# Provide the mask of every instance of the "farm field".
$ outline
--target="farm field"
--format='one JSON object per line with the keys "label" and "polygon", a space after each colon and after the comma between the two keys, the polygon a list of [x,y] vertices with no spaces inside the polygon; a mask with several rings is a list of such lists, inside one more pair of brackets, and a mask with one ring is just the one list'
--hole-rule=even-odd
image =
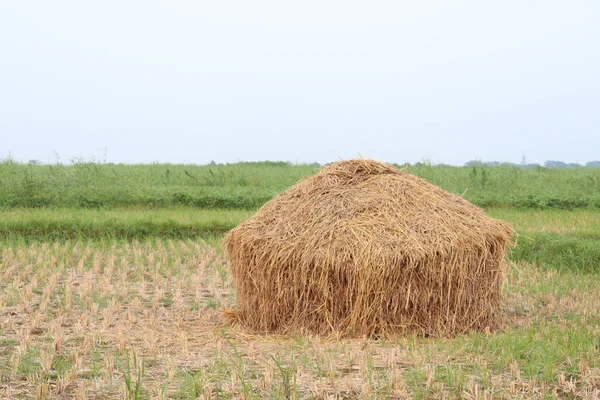
{"label": "farm field", "polygon": [[473,333],[451,339],[416,338],[342,339],[304,336],[278,337],[255,335],[229,325],[222,315],[223,310],[234,305],[234,292],[228,277],[226,261],[216,246],[199,240],[158,239],[143,241],[88,241],[40,242],[3,247],[0,310],[0,394],[5,398],[152,398],[246,397],[251,398],[326,398],[330,396],[368,398],[395,398],[466,397],[478,398],[549,397],[592,398],[600,390],[600,281],[597,275],[537,268],[528,263],[512,263],[504,287],[506,320],[504,332],[484,334]]}
{"label": "farm field", "polygon": [[[252,215],[257,210],[237,209],[220,210],[185,207],[168,208],[122,208],[100,209],[64,208],[11,208],[3,210],[0,222],[0,241],[13,242],[77,240],[124,240],[161,238],[180,239],[203,239],[218,243],[221,235]],[[562,269],[570,269],[593,272],[597,270],[600,263],[600,210],[577,209],[572,211],[556,209],[534,210],[491,208],[486,210],[488,215],[512,223],[516,233],[514,240],[519,244],[510,252],[509,257],[516,262],[522,261]]]}
{"label": "farm field", "polygon": [[[207,166],[160,164],[138,165],[120,165],[75,161],[70,165],[29,165],[7,160],[0,162],[0,207],[59,207],[92,208],[189,206],[205,208],[229,209],[236,208],[255,209],[292,184],[318,171],[318,165],[293,165],[282,162],[243,163]],[[467,167],[435,166],[424,164],[397,166],[482,207],[506,207],[526,209],[600,209],[600,168],[574,168],[562,169],[471,166]]]}
{"label": "farm field", "polygon": [[[515,172],[504,168],[461,169],[452,167],[413,166],[413,171],[458,194],[474,193],[488,202],[486,214],[512,223],[516,232],[503,291],[505,316],[504,332],[468,333],[455,338],[389,337],[353,339],[298,334],[287,337],[253,334],[228,323],[222,312],[235,305],[235,295],[220,244],[221,234],[251,216],[263,202],[318,168],[274,163],[226,166],[107,166],[86,163],[69,167],[55,167],[57,179],[70,174],[132,174],[129,182],[120,179],[72,182],[58,191],[45,184],[50,166],[31,166],[5,163],[0,168],[31,172],[32,193],[42,203],[28,204],[26,195],[2,182],[0,232],[0,398],[79,398],[83,399],[158,398],[513,398],[600,398],[600,212],[594,206],[600,191],[591,187],[599,172],[593,169]],[[519,172],[512,195],[514,199],[534,199],[530,204],[511,205],[494,181]],[[151,180],[169,170],[170,179],[179,179],[176,188]],[[488,178],[482,188],[475,185],[472,170],[479,177],[485,169]],[[173,193],[187,193],[190,203],[173,201]],[[231,184],[242,175],[247,186]],[[201,183],[194,187],[185,171]],[[24,187],[11,175],[18,189]],[[125,203],[130,193],[135,202]]]}
{"label": "farm field", "polygon": [[[86,227],[95,228],[99,232],[111,232],[111,226],[116,230],[110,236],[117,236],[116,227],[128,228],[135,232],[141,226],[157,226],[150,234],[169,237],[177,227],[189,227],[191,237],[202,235],[202,231],[226,231],[252,216],[257,210],[237,209],[206,209],[187,207],[150,209],[144,208],[82,209],[74,208],[11,208],[2,210],[2,219],[0,223],[0,231],[4,237],[8,237],[12,231],[14,237],[31,236],[36,239],[41,235],[70,230],[76,236],[77,231],[81,231],[80,237],[92,237],[94,232],[86,232]],[[529,210],[498,208],[485,209],[487,215],[510,222],[518,233],[547,233],[585,237],[600,237],[600,210]],[[165,228],[159,228],[165,223]]]}

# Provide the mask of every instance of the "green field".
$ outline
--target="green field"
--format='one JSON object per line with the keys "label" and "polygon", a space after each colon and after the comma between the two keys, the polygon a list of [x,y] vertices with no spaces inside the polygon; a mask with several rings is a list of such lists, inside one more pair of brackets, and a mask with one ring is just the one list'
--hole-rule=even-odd
{"label": "green field", "polygon": [[384,337],[372,339],[346,339],[298,335],[279,337],[252,334],[228,323],[222,312],[236,303],[226,259],[219,246],[221,234],[251,216],[263,204],[286,187],[319,170],[316,166],[296,166],[283,163],[248,163],[206,166],[178,165],[114,165],[83,163],[67,166],[34,166],[5,161],[0,166],[0,398],[96,398],[100,399],[141,398],[558,398],[585,399],[600,395],[600,170],[589,168],[558,170],[491,167],[463,168],[420,165],[406,169],[485,208],[486,214],[513,223],[515,247],[511,250],[504,290],[505,328],[503,332],[471,333],[454,338]]}
{"label": "green field", "polygon": [[[77,162],[72,165],[30,165],[6,161],[0,163],[0,207],[58,207],[93,208],[186,206],[223,209],[238,208],[254,209],[300,179],[318,172],[318,166],[304,165],[292,165],[282,162],[242,163],[206,166],[157,164],[141,165],[120,165]],[[419,164],[411,166],[398,166],[482,207],[506,207],[526,209],[600,209],[600,168],[550,169],[546,168],[526,169],[511,167],[459,167]]]}

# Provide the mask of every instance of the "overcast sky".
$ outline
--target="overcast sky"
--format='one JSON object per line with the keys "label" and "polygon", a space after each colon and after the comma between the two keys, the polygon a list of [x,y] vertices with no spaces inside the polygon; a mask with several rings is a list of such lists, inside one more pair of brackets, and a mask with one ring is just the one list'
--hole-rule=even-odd
{"label": "overcast sky", "polygon": [[9,0],[0,2],[0,158],[49,162],[79,158],[128,163],[151,162],[194,163],[276,160],[299,162],[327,162],[359,156],[400,163],[428,160],[435,163],[462,164],[473,159],[519,162],[524,155],[529,163],[556,160],[581,163],[600,159],[600,1],[550,1],[347,1],[124,1],[43,1]]}

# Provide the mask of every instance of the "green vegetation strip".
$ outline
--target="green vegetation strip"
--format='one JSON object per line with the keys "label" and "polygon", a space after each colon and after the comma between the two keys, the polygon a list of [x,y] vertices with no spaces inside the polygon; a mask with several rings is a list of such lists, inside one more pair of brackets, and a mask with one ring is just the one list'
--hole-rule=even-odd
{"label": "green vegetation strip", "polygon": [[517,233],[515,238],[516,246],[512,248],[509,254],[510,258],[515,261],[525,261],[541,266],[585,272],[600,272],[600,210],[576,210],[572,211],[558,210],[526,210],[490,209],[485,212],[489,215],[510,222],[513,226]]}
{"label": "green vegetation strip", "polygon": [[570,235],[584,237],[588,236],[593,237],[600,232],[600,210],[575,210],[571,211],[561,210],[534,210],[512,209],[493,209],[486,209],[486,214],[492,217],[506,221],[512,224],[514,229],[525,235],[532,233],[552,233]]}
{"label": "green vegetation strip", "polygon": [[118,165],[87,162],[75,162],[71,165],[30,165],[6,161],[0,163],[0,207],[60,207],[83,208],[142,207],[160,207],[189,206],[216,209],[244,208],[253,209],[265,203],[286,187],[293,184],[303,177],[313,174],[319,169],[313,166],[292,166],[285,163],[270,162],[258,163],[242,163],[223,166],[214,165],[208,166],[160,164],[138,165]]}
{"label": "green vegetation strip", "polygon": [[561,270],[574,270],[584,272],[600,272],[600,234],[589,237],[553,234],[545,233],[547,234],[537,234],[519,237],[517,244],[511,251],[509,255],[512,260],[517,261],[526,261],[537,265],[555,268]]}
{"label": "green vegetation strip", "polygon": [[42,240],[62,240],[80,238],[103,238],[134,239],[152,237],[183,238],[208,237],[221,234],[234,227],[241,221],[252,215],[253,211],[241,210],[208,210],[188,208],[163,209],[159,210],[126,209],[108,210],[56,208],[58,209],[13,209],[0,211],[0,238],[11,239]]}
{"label": "green vegetation strip", "polygon": [[[127,240],[162,237],[167,238],[207,238],[221,235],[252,215],[256,210],[209,210],[184,207],[167,209],[73,209],[69,208],[19,209],[0,210],[0,239],[10,240],[42,241],[76,239],[116,239]],[[488,215],[505,220],[513,224],[517,232],[515,239],[517,246],[510,251],[509,257],[515,261],[524,261],[547,267],[585,272],[600,272],[600,211],[582,210],[572,212],[557,210],[526,212],[519,210],[492,209],[487,211]]]}
{"label": "green vegetation strip", "polygon": [[[300,179],[315,174],[319,169],[319,165],[293,165],[283,162],[242,163],[223,165],[178,165],[168,164],[122,165],[75,161],[70,165],[31,165],[9,161],[0,161],[0,207],[69,207],[73,208],[160,207],[189,206],[216,209],[242,208],[247,209],[257,208]],[[600,209],[600,168],[575,168],[563,169],[472,166],[467,167],[435,166],[419,163],[415,165],[397,166],[411,173],[483,207],[507,207],[525,209]]]}

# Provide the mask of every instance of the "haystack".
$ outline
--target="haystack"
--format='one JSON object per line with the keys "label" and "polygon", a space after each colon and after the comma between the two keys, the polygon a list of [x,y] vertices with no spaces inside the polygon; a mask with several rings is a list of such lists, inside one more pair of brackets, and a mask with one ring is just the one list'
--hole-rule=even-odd
{"label": "haystack", "polygon": [[242,325],[255,331],[286,333],[292,331],[321,334],[336,333],[350,336],[413,332],[428,335],[450,335],[470,330],[496,329],[501,327],[500,284],[512,230],[508,224],[488,217],[478,207],[423,180],[386,164],[370,160],[350,160],[335,163],[292,186],[267,203],[252,217],[226,234],[223,244],[230,259],[236,290],[237,307],[233,317]]}

